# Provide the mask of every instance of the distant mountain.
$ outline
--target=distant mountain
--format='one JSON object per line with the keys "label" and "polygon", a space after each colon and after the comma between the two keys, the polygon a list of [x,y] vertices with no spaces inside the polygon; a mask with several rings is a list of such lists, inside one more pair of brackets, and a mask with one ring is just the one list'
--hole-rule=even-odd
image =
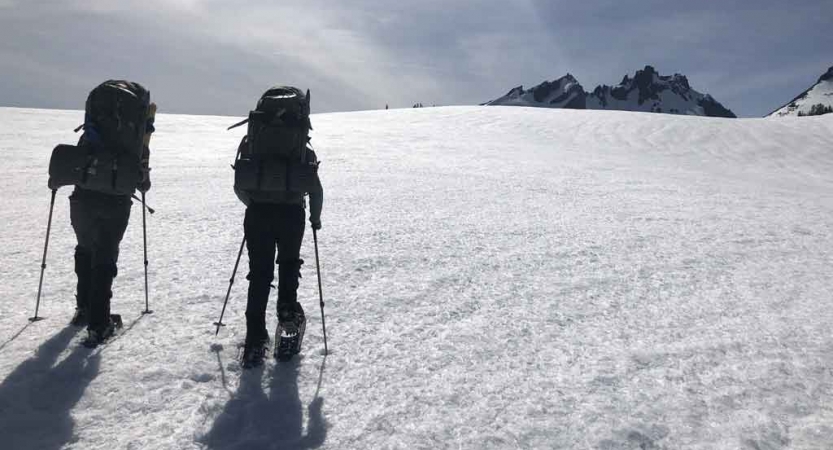
{"label": "distant mountain", "polygon": [[526,91],[522,86],[515,87],[502,97],[485,103],[487,105],[503,105],[577,109],[597,109],[651,112],[734,118],[735,114],[709,95],[701,93],[691,88],[686,77],[679,74],[668,76],[659,75],[652,66],[645,66],[644,70],[638,70],[632,78],[626,75],[618,86],[613,87],[605,85],[596,87],[591,94],[586,92],[578,81],[570,74],[553,81],[544,82]]}
{"label": "distant mountain", "polygon": [[784,106],[769,114],[767,117],[800,116],[817,115],[825,114],[833,112],[833,67],[830,67],[825,74],[823,74],[813,86],[806,90]]}
{"label": "distant mountain", "polygon": [[587,94],[581,85],[570,73],[554,81],[546,81],[528,90],[524,90],[522,86],[515,87],[502,97],[486,103],[488,105],[531,106],[574,109],[585,109]]}

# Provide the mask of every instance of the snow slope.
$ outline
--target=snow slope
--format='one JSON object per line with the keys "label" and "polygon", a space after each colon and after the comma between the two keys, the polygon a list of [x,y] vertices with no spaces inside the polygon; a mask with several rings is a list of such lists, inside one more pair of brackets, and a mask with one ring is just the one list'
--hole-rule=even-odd
{"label": "snow slope", "polygon": [[92,351],[79,346],[80,331],[67,326],[74,304],[73,245],[66,190],[58,191],[40,313],[47,319],[31,324],[50,199],[45,174],[52,146],[71,141],[82,112],[0,109],[0,148],[5,156],[0,242],[0,435],[5,449],[197,449],[351,448],[826,449],[833,445],[833,116],[781,120],[708,118],[619,112],[487,107],[449,107],[315,115],[313,134],[326,191],[320,247],[330,355],[324,356],[311,235],[303,244],[304,276],[299,293],[310,320],[302,359],[242,373],[235,361],[244,332],[245,252],[219,337],[213,333],[242,235],[243,208],[232,193],[231,161],[242,130],[224,131],[239,118],[159,114],[152,157],[154,187],[147,200],[157,211],[148,221],[151,315],[144,316],[141,216],[136,204],[123,246],[112,309],[125,317],[125,333],[104,348]]}
{"label": "snow slope", "polygon": [[833,107],[833,66],[831,66],[826,73],[821,76],[815,84],[794,99],[788,104],[769,114],[768,117],[777,117],[807,115],[813,107],[820,104],[828,108]]}

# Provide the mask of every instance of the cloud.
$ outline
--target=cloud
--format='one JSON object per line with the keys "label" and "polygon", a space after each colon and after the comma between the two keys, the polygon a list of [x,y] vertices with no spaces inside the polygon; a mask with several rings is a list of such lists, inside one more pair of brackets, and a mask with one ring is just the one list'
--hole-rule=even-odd
{"label": "cloud", "polygon": [[[104,78],[123,77],[146,83],[167,112],[243,115],[262,91],[272,84],[293,84],[314,90],[313,110],[319,112],[427,104],[475,104],[497,97],[518,84],[530,85],[571,72],[590,90],[597,84],[615,84],[625,74],[652,63],[661,73],[685,72],[698,90],[726,96],[728,91],[712,81],[726,84],[765,71],[788,74],[792,68],[809,66],[828,56],[822,46],[824,19],[833,13],[827,1],[814,0],[795,5],[763,0],[751,4],[735,0],[694,2],[586,0],[519,0],[463,2],[430,0],[354,0],[350,2],[241,0],[234,2],[214,0],[45,0],[20,2],[0,13],[0,60],[5,82],[0,88],[0,104],[52,107],[79,107],[78,98]],[[762,85],[736,101],[751,104],[769,87]],[[748,109],[763,115],[763,105]]]}
{"label": "cloud", "polygon": [[[18,8],[15,18],[0,19],[0,26],[12,22],[43,25],[39,31],[18,28],[0,30],[0,38],[15,33],[31,65],[56,66],[61,54],[75,54],[85,61],[55,72],[74,73],[77,78],[90,77],[90,86],[102,67],[148,83],[180,83],[187,73],[196,92],[190,100],[179,90],[167,97],[175,110],[192,110],[197,105],[209,113],[232,113],[230,104],[224,101],[212,108],[199,98],[207,89],[225,85],[216,94],[241,93],[240,83],[247,84],[246,106],[257,93],[274,83],[290,83],[312,88],[325,95],[317,95],[314,107],[319,110],[347,110],[409,105],[415,103],[474,103],[486,100],[484,92],[500,92],[530,71],[545,74],[544,65],[534,61],[535,46],[528,43],[546,37],[528,1],[486,2],[479,4],[431,1],[393,3],[373,0],[356,1],[348,4],[321,1],[295,2],[185,0],[53,1],[35,6],[27,3]],[[19,61],[21,54],[0,45],[0,56]],[[133,55],[141,64],[129,61],[124,54]],[[85,37],[92,23],[96,35]],[[230,102],[239,110],[244,100]],[[39,77],[51,78],[40,71]]]}
{"label": "cloud", "polygon": [[[190,31],[204,39],[219,42],[278,65],[294,67],[297,72],[316,79],[326,86],[335,85],[348,100],[363,108],[378,107],[383,103],[408,104],[418,101],[440,103],[450,100],[447,92],[455,92],[470,102],[483,100],[470,88],[501,72],[523,72],[523,64],[513,54],[529,59],[530,40],[542,37],[543,33],[535,34],[537,20],[523,2],[509,2],[502,6],[480,7],[444,2],[417,2],[404,9],[400,4],[366,1],[332,5],[327,2],[309,2],[300,7],[294,4],[260,4],[211,7],[212,13],[189,18]],[[506,31],[508,27],[527,31]],[[508,19],[504,8],[513,12]]]}

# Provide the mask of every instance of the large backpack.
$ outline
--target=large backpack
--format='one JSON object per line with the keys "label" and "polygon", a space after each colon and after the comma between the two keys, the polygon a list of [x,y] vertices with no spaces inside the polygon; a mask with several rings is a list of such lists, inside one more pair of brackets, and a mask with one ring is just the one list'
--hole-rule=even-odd
{"label": "large backpack", "polygon": [[248,123],[248,131],[239,147],[234,166],[235,174],[235,190],[250,193],[263,193],[286,192],[301,194],[314,190],[318,184],[316,180],[317,162],[308,157],[309,132],[312,128],[310,121],[310,93],[288,86],[271,87],[260,98],[255,109],[250,112],[248,118],[234,125],[228,129]]}
{"label": "large backpack", "polygon": [[77,146],[59,145],[54,149],[50,163],[50,187],[54,189],[66,185],[76,185],[86,189],[117,195],[127,195],[132,194],[141,178],[141,160],[150,111],[150,92],[138,83],[121,80],[108,80],[90,91],[86,103],[84,124],[75,130],[83,128],[84,132]]}

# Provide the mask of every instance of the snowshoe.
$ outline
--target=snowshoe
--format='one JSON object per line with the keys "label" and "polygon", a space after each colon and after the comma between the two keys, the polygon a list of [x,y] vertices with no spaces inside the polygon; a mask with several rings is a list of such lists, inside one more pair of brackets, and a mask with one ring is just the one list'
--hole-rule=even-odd
{"label": "snowshoe", "polygon": [[111,314],[108,324],[103,328],[98,330],[92,329],[88,329],[88,336],[81,344],[88,348],[95,348],[104,343],[108,340],[115,334],[116,330],[122,328],[123,324],[120,314]]}
{"label": "snowshoe", "polygon": [[279,320],[277,329],[275,334],[280,337],[278,343],[275,348],[274,357],[279,361],[287,361],[291,359],[293,355],[300,353],[302,343],[306,324],[305,316],[300,304],[295,303],[294,307],[286,308],[282,308],[279,312]]}

